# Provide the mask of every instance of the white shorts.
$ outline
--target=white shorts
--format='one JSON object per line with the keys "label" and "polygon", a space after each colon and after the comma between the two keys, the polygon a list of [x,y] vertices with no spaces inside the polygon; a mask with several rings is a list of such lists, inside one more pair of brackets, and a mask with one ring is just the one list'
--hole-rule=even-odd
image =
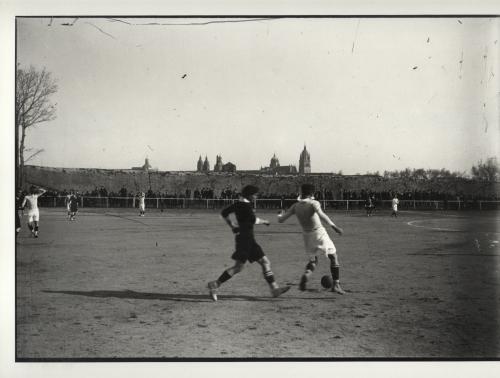
{"label": "white shorts", "polygon": [[397,205],[393,205],[392,208],[393,211],[396,212],[398,211],[398,206]]}
{"label": "white shorts", "polygon": [[68,202],[67,207],[67,211],[70,212],[70,205]]}
{"label": "white shorts", "polygon": [[37,209],[33,209],[35,210],[30,210],[28,213],[28,222],[32,222],[34,221],[38,222],[39,220],[39,210]]}
{"label": "white shorts", "polygon": [[310,232],[304,232],[303,235],[305,245],[306,253],[310,256],[316,256],[321,253],[327,256],[336,253],[336,249],[334,243],[330,238],[325,228],[322,227]]}
{"label": "white shorts", "polygon": [[140,204],[139,206],[139,210],[141,211],[145,211],[145,205],[144,204]]}

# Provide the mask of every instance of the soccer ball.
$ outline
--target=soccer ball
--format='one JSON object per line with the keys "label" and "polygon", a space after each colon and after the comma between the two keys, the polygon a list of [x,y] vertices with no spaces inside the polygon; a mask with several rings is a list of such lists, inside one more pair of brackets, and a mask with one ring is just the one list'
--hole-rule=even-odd
{"label": "soccer ball", "polygon": [[332,287],[333,285],[333,281],[332,277],[328,275],[323,275],[321,279],[321,283],[322,287],[327,289]]}

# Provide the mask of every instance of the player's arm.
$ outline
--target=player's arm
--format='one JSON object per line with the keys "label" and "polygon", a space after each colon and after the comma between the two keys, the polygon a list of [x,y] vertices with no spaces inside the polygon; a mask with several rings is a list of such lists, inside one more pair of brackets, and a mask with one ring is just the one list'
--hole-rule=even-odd
{"label": "player's arm", "polygon": [[334,223],[323,211],[318,203],[316,207],[315,205],[315,210],[318,214],[321,220],[327,224],[336,232],[340,235],[344,234],[343,233],[343,229],[334,224]]}
{"label": "player's arm", "polygon": [[288,210],[284,212],[280,212],[278,215],[278,221],[279,223],[283,223],[295,213],[295,204],[293,204]]}
{"label": "player's arm", "polygon": [[239,232],[239,227],[233,223],[231,219],[230,218],[230,214],[234,212],[234,208],[232,204],[222,210],[220,215],[227,224],[231,229],[234,234],[240,233]]}
{"label": "player's arm", "polygon": [[43,189],[44,188],[39,188],[38,191],[38,196],[40,196],[44,194],[44,192],[45,194],[47,190]]}
{"label": "player's arm", "polygon": [[25,196],[21,205],[20,210],[24,210],[26,205],[27,200],[26,196]]}

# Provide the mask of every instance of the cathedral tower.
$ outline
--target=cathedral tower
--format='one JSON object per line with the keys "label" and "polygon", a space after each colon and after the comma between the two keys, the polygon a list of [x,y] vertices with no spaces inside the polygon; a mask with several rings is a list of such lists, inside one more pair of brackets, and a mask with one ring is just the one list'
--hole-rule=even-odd
{"label": "cathedral tower", "polygon": [[304,144],[304,148],[300,155],[299,162],[299,174],[306,174],[311,173],[311,166],[310,155],[306,148]]}
{"label": "cathedral tower", "polygon": [[197,163],[197,171],[199,172],[203,171],[203,162],[200,154],[199,159]]}
{"label": "cathedral tower", "polygon": [[221,172],[223,167],[222,158],[222,156],[221,155],[217,155],[216,158],[216,164],[214,166],[214,171],[217,172]]}
{"label": "cathedral tower", "polygon": [[210,164],[206,155],[205,160],[203,164],[203,172],[209,172],[210,170]]}

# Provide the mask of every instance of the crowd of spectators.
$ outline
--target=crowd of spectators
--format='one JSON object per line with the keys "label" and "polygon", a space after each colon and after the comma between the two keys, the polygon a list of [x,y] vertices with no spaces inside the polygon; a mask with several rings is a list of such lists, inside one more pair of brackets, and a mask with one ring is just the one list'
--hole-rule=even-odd
{"label": "crowd of spectators", "polygon": [[[419,201],[454,201],[499,200],[498,195],[492,195],[470,194],[436,191],[429,190],[425,191],[380,191],[380,192],[363,189],[361,190],[343,190],[338,192],[334,192],[330,190],[317,191],[314,197],[318,200],[340,200],[363,201],[369,197],[375,197],[375,201],[390,201],[396,193],[400,200]],[[145,192],[146,198],[183,199],[237,199],[239,196],[239,190],[235,188],[227,187],[221,190],[215,190],[211,188],[204,187],[192,190],[188,189],[182,191],[170,192],[164,191],[164,192],[149,190]],[[139,190],[131,190],[126,188],[122,188],[117,192],[107,190],[104,186],[100,186],[91,191],[85,191],[79,192],[73,189],[65,189],[60,191],[52,190],[48,190],[45,195],[47,197],[64,197],[72,190],[80,196],[89,197],[115,198],[124,197],[131,198],[135,197],[139,194]],[[298,192],[279,193],[273,192],[263,192],[259,194],[259,199],[275,199],[286,200],[295,199],[299,196]]]}

